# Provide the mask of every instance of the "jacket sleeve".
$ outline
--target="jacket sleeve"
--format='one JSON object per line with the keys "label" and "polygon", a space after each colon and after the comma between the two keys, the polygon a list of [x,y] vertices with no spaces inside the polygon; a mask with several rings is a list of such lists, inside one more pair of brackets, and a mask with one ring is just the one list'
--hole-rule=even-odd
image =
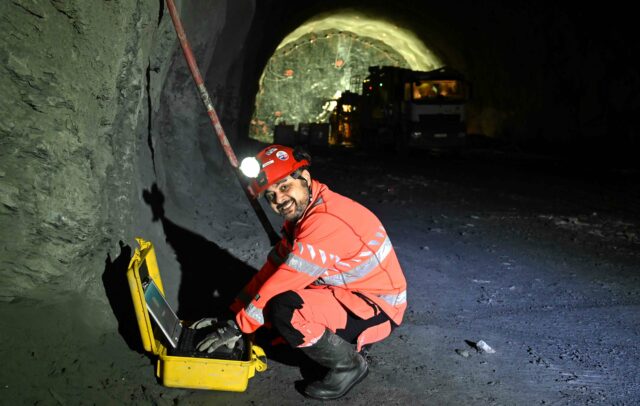
{"label": "jacket sleeve", "polygon": [[259,271],[239,293],[230,307],[231,311],[235,314],[239,312],[250,303],[266,280],[274,273],[283,262],[286,255],[286,249],[283,242],[281,240],[273,247],[268,256],[267,259]]}
{"label": "jacket sleeve", "polygon": [[311,284],[329,268],[333,266],[336,257],[329,253],[329,248],[328,244],[337,224],[330,217],[317,214],[306,220],[304,225],[301,229],[298,237],[293,242],[291,250],[274,272],[262,283],[257,293],[246,307],[238,312],[236,318],[237,324],[244,333],[251,333],[264,324],[264,309],[271,298],[283,292],[303,289]]}

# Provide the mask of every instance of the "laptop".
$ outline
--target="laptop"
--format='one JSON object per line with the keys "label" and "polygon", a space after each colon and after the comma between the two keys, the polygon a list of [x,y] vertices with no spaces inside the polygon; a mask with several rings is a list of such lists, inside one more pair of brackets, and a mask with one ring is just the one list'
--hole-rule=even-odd
{"label": "laptop", "polygon": [[212,352],[201,352],[196,349],[196,345],[209,334],[214,328],[204,328],[196,330],[183,326],[181,322],[152,278],[147,276],[142,283],[146,305],[148,311],[154,321],[156,326],[162,331],[162,334],[168,344],[167,351],[169,355],[185,357],[202,358],[209,358],[233,360],[242,360],[244,353],[244,340],[240,339],[232,349],[223,346]]}

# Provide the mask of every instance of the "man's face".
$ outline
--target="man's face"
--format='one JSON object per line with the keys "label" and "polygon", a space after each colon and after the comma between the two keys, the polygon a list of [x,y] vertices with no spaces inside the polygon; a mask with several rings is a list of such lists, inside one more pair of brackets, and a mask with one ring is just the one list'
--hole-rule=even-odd
{"label": "man's face", "polygon": [[308,171],[304,170],[301,178],[296,179],[289,176],[278,182],[270,186],[265,192],[265,197],[274,211],[282,216],[286,220],[292,222],[296,222],[302,215],[309,203],[309,193],[310,175]]}

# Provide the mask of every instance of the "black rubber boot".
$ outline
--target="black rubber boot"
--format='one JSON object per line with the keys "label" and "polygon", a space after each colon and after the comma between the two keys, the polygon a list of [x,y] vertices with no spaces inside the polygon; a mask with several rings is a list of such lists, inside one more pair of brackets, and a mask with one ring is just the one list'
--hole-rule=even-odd
{"label": "black rubber boot", "polygon": [[314,345],[307,347],[302,347],[301,350],[310,358],[319,364],[330,370],[322,380],[310,383],[304,390],[305,394],[310,397],[324,400],[341,398],[344,395],[367,375],[368,371],[368,366],[366,360],[355,350],[354,346],[330,331],[326,330],[322,337]]}

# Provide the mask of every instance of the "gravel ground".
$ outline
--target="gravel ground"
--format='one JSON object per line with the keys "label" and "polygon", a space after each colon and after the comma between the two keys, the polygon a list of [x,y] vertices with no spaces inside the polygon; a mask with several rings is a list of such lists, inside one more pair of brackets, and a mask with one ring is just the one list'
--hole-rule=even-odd
{"label": "gravel ground", "polygon": [[[373,346],[369,355],[370,375],[343,399],[326,403],[365,404],[485,404],[489,405],[572,404],[630,405],[640,403],[640,245],[638,172],[630,170],[575,170],[578,166],[538,157],[474,151],[451,157],[418,153],[403,157],[344,153],[317,153],[312,174],[333,189],[363,203],[379,216],[391,236],[408,281],[408,308],[403,324],[386,340]],[[153,360],[136,350],[136,342],[114,331],[103,333],[87,328],[92,321],[79,321],[74,315],[76,298],[46,306],[25,302],[0,305],[3,324],[17,327],[16,335],[2,331],[3,359],[9,360],[3,371],[0,404],[132,404],[185,405],[216,404],[297,405],[318,403],[303,397],[293,385],[302,378],[299,367],[290,359],[269,348],[269,369],[251,379],[246,393],[232,393],[164,388],[154,379]],[[239,263],[257,267],[269,246],[250,226],[252,213],[235,209],[228,214],[229,234],[223,241],[212,242],[199,235],[202,244],[221,248],[210,255],[231,255]],[[174,224],[165,218],[164,226],[168,241],[176,251]],[[481,351],[477,345],[481,339],[496,352]],[[202,211],[205,222],[217,222]],[[61,328],[69,333],[46,335]]]}

